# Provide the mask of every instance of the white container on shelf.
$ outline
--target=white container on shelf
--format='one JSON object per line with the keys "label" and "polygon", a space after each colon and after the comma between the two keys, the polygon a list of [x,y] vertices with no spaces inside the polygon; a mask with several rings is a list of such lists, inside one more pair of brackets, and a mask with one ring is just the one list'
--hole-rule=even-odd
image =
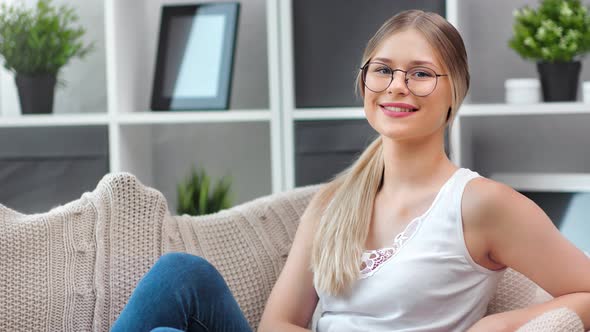
{"label": "white container on shelf", "polygon": [[585,81],[582,86],[583,88],[583,99],[584,103],[590,103],[590,81]]}
{"label": "white container on shelf", "polygon": [[507,79],[505,82],[505,89],[506,103],[511,104],[530,104],[537,103],[541,102],[541,93],[540,82],[538,79],[530,78],[516,78],[514,79]]}

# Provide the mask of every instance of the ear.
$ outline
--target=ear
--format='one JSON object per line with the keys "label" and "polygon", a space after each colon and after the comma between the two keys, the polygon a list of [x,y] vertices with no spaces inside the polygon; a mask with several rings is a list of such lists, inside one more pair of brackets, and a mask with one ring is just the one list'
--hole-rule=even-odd
{"label": "ear", "polygon": [[452,109],[453,108],[449,107],[447,115],[446,121],[447,125],[450,118]]}

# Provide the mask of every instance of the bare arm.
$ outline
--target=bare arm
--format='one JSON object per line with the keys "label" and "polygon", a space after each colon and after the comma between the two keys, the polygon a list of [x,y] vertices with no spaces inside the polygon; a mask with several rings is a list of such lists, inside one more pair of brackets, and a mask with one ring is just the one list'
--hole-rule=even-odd
{"label": "bare arm", "polygon": [[317,192],[303,214],[285,265],[269,297],[257,332],[284,332],[311,331],[306,328],[309,324],[318,301],[318,297],[313,284],[313,274],[309,267],[313,240],[315,229],[320,217],[319,212],[323,210]]}
{"label": "bare arm", "polygon": [[566,307],[575,312],[582,319],[585,330],[590,329],[590,260],[561,234],[541,208],[523,195],[504,185],[487,183],[481,181],[479,185],[482,195],[475,195],[480,201],[472,206],[477,207],[466,213],[477,219],[480,227],[484,227],[490,250],[489,254],[494,260],[522,273],[556,298],[544,303],[487,317],[479,324],[500,322],[507,330],[512,331],[545,312],[560,307]]}

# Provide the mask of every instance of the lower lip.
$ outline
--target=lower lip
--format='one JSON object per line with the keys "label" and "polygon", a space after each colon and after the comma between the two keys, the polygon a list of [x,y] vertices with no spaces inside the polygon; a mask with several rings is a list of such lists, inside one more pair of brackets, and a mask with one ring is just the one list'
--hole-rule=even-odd
{"label": "lower lip", "polygon": [[412,112],[397,112],[388,110],[381,106],[379,106],[385,115],[392,117],[400,118],[401,117],[406,117],[411,115],[417,112],[418,111]]}

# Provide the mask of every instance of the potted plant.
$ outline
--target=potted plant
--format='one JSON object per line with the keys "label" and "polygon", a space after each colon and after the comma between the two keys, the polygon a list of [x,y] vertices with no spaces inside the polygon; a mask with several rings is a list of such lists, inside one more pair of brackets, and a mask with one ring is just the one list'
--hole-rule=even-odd
{"label": "potted plant", "polygon": [[93,48],[93,44],[84,44],[82,38],[85,33],[85,28],[73,25],[79,20],[74,9],[66,5],[57,7],[52,5],[51,0],[39,0],[33,8],[26,7],[22,2],[18,5],[8,5],[4,3],[0,6],[0,54],[4,59],[4,67],[15,74],[15,80],[19,95],[22,113],[52,113],[54,92],[59,70],[75,57],[84,58]]}
{"label": "potted plant", "polygon": [[577,0],[542,0],[537,10],[532,9],[527,6],[514,11],[515,22],[513,28],[514,35],[509,41],[509,46],[517,52],[523,59],[536,61],[541,83],[543,97],[544,101],[567,101],[576,100],[579,76],[581,68],[580,57],[590,50],[590,16],[586,7]]}
{"label": "potted plant", "polygon": [[214,213],[224,209],[231,207],[230,188],[231,177],[226,176],[219,180],[214,188],[210,188],[211,181],[203,169],[198,172],[193,168],[187,179],[177,185],[178,200],[177,211],[179,215],[185,214],[194,215],[202,215]]}

